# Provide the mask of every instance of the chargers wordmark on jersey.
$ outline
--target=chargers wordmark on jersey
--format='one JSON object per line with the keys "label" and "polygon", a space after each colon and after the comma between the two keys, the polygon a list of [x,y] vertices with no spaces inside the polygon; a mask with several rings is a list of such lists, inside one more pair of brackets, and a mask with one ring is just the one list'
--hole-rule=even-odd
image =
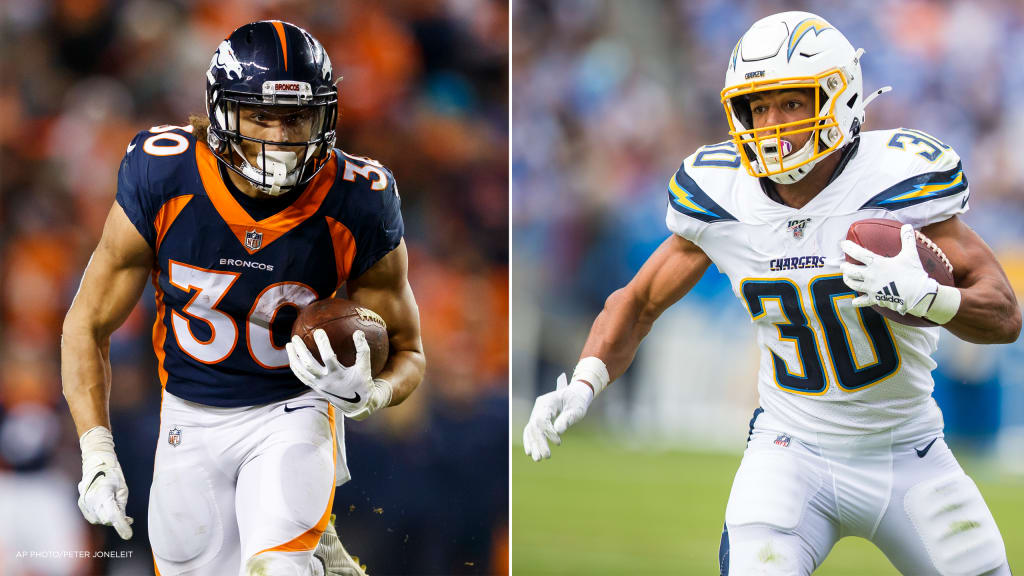
{"label": "chargers wordmark on jersey", "polygon": [[813,255],[790,257],[769,260],[769,266],[771,271],[775,272],[789,270],[797,270],[811,268],[824,268],[826,260],[823,256]]}
{"label": "chargers wordmark on jersey", "polygon": [[[729,170],[697,160],[705,146],[687,158],[669,185],[670,204],[665,215],[670,230],[698,246],[729,279],[734,292],[750,314],[762,353],[757,377],[762,406],[789,424],[787,435],[868,433],[896,426],[909,419],[931,414],[934,360],[930,356],[937,346],[938,328],[893,326],[871,308],[856,308],[851,304],[856,295],[842,280],[840,265],[846,258],[839,246],[853,222],[867,218],[890,218],[922,228],[966,212],[969,189],[957,152],[947,149],[933,159],[909,144],[929,137],[899,129],[861,132],[857,147],[836,177],[812,200],[798,209],[773,200],[756,177],[743,170]],[[898,135],[906,133],[902,148],[887,145]],[[902,298],[890,289],[879,298]]]}

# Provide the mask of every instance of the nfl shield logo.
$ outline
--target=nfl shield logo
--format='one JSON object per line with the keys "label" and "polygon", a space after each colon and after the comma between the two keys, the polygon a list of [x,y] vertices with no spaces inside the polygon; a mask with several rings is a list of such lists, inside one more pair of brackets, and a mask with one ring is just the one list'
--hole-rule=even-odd
{"label": "nfl shield logo", "polygon": [[255,230],[246,231],[245,241],[245,245],[248,250],[253,251],[258,250],[262,244],[262,233]]}
{"label": "nfl shield logo", "polygon": [[788,447],[791,441],[791,437],[784,433],[778,435],[774,442],[777,445],[783,447]]}
{"label": "nfl shield logo", "polygon": [[176,427],[169,430],[168,443],[173,447],[177,447],[181,442],[181,436],[182,432],[180,428]]}
{"label": "nfl shield logo", "polygon": [[810,221],[809,217],[808,219],[790,220],[787,225],[787,228],[792,234],[795,239],[799,239],[803,238],[805,228]]}

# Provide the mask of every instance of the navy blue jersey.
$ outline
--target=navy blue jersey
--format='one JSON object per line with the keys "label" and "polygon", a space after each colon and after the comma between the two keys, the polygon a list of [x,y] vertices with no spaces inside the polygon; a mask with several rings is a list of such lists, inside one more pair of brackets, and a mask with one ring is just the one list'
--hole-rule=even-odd
{"label": "navy blue jersey", "polygon": [[396,184],[390,172],[374,161],[333,150],[323,168],[290,205],[271,216],[255,222],[225,186],[216,159],[205,143],[197,142],[189,127],[163,126],[139,133],[132,141],[120,166],[116,199],[136,228],[154,250],[157,317],[152,335],[161,383],[173,395],[202,404],[225,407],[263,404],[286,399],[308,390],[290,371],[285,347],[298,308],[316,300],[329,297],[348,280],[358,277],[399,244],[404,230]]}

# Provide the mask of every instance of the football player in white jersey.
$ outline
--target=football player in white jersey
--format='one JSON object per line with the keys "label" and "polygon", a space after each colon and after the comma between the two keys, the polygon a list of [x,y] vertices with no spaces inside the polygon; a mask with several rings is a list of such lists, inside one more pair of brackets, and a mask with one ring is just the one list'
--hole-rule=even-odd
{"label": "football player in white jersey", "polygon": [[[539,396],[524,432],[524,449],[535,461],[550,457],[550,444],[584,416],[593,398],[625,371],[656,318],[691,289],[712,262],[729,277],[734,292],[752,316],[762,354],[757,380],[761,404],[751,424],[751,436],[729,498],[720,554],[721,574],[807,575],[818,567],[839,538],[853,534],[874,542],[903,575],[1010,575],[1002,537],[976,485],[963,471],[943,440],[943,418],[931,394],[939,327],[915,327],[887,320],[869,306],[879,306],[932,321],[965,340],[978,343],[1013,343],[1021,330],[1021,312],[1007,278],[989,247],[957,217],[968,209],[969,190],[960,159],[954,150],[918,129],[861,132],[867,103],[887,89],[863,94],[860,55],[837,29],[816,14],[788,11],[758,21],[740,38],[729,60],[722,100],[733,140],[700,148],[685,160],[669,184],[668,226],[672,234],[652,255],[628,285],[612,294],[594,323],[571,380],[560,376],[556,391]],[[902,221],[902,252],[890,259],[843,240],[852,223],[870,217]],[[917,229],[942,249],[954,269],[955,287],[939,286],[923,269],[914,243]],[[863,265],[844,263],[847,253]]]}

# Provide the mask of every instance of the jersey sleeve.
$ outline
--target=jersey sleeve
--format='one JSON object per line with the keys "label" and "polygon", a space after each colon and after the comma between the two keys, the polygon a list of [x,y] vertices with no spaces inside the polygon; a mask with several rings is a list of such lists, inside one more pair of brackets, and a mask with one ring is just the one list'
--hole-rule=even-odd
{"label": "jersey sleeve", "polygon": [[151,247],[155,245],[156,233],[154,225],[154,220],[159,206],[154,206],[149,190],[147,156],[141,149],[140,143],[148,133],[144,131],[136,135],[131,141],[119,167],[117,184],[116,201],[124,211],[128,218]]}
{"label": "jersey sleeve", "polygon": [[709,195],[701,184],[705,186],[714,185],[713,181],[701,177],[701,168],[693,166],[698,153],[686,158],[668,184],[668,204],[666,216],[666,224],[669,230],[700,246],[700,236],[707,227],[715,222],[737,220]]}
{"label": "jersey sleeve", "polygon": [[888,141],[886,147],[898,150],[898,159],[905,168],[905,177],[869,199],[860,209],[881,208],[893,213],[900,221],[911,224],[917,228],[944,221],[967,211],[970,192],[966,175],[960,157],[953,148],[920,131],[908,129],[898,129]]}
{"label": "jersey sleeve", "polygon": [[355,232],[356,246],[356,253],[349,276],[350,280],[358,277],[397,247],[404,235],[404,223],[401,212],[401,202],[394,176],[385,168],[381,167],[387,176],[388,182],[383,190],[375,190],[371,187],[367,188],[363,205],[363,217],[358,228]]}

